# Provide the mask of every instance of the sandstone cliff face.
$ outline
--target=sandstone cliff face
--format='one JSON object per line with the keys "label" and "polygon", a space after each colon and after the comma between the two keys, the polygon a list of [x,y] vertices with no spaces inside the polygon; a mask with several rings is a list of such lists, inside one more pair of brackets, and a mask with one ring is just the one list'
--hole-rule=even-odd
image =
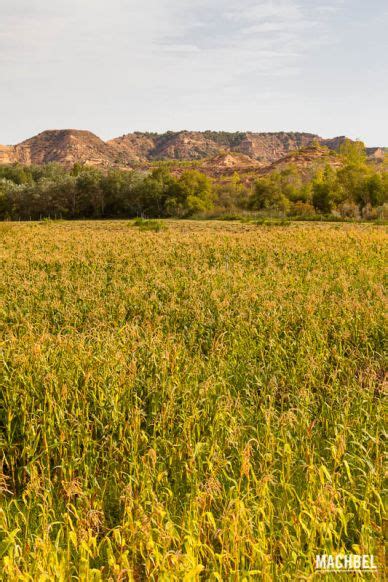
{"label": "sandstone cliff face", "polygon": [[236,172],[240,174],[257,173],[263,167],[263,163],[254,160],[250,157],[240,153],[230,152],[222,153],[202,161],[197,167],[197,169],[209,176],[215,178],[231,176]]}
{"label": "sandstone cliff face", "polygon": [[300,174],[305,175],[321,167],[322,168],[328,165],[334,168],[338,168],[342,167],[344,162],[341,157],[337,155],[335,151],[328,148],[328,146],[314,145],[310,145],[298,151],[289,153],[282,158],[264,167],[260,172],[262,175],[269,174],[274,171],[278,171],[288,167],[293,166],[297,168]]}
{"label": "sandstone cliff face", "polygon": [[[237,133],[207,131],[203,132],[185,131],[160,134],[135,132],[105,142],[89,131],[69,130],[47,130],[15,146],[0,146],[0,164],[7,164],[17,162],[24,164],[44,164],[50,162],[57,162],[67,166],[79,163],[104,167],[132,167],[140,164],[145,166],[153,160],[200,161],[228,154],[233,155],[229,160],[237,169],[238,165],[246,166],[269,165],[293,152],[299,151],[317,142],[333,150],[338,150],[345,137],[338,137],[325,140],[314,134],[286,132],[270,133],[236,132]],[[231,162],[232,157],[242,155],[250,160],[249,165],[246,161]],[[214,160],[209,164],[214,168]]]}
{"label": "sandstone cliff face", "polygon": [[126,155],[128,160],[133,159],[139,161],[164,160],[199,160],[220,153],[220,147],[212,140],[208,138],[202,132],[191,132],[183,131],[181,132],[168,132],[164,134],[145,134],[137,133],[124,135],[108,142],[120,154],[123,159]]}
{"label": "sandstone cliff face", "polygon": [[155,147],[155,139],[149,134],[136,133],[131,134],[127,134],[109,141],[106,143],[114,153],[117,163],[130,164],[133,162],[139,162],[147,160],[151,157],[151,153]]}
{"label": "sandstone cliff face", "polygon": [[17,162],[18,162],[18,156],[16,150],[14,146],[10,146],[0,145],[0,164],[11,164]]}
{"label": "sandstone cliff face", "polygon": [[77,130],[47,130],[13,147],[18,161],[23,164],[35,164],[39,165],[51,162],[57,162],[70,167],[76,163],[82,163],[99,166],[108,166],[114,163],[114,153],[109,146],[99,138],[90,132]]}
{"label": "sandstone cliff face", "polygon": [[269,164],[281,158],[290,152],[304,148],[312,144],[316,140],[331,149],[337,150],[346,137],[338,137],[326,140],[314,134],[285,132],[269,133],[238,132],[234,133],[222,132],[193,132],[184,131],[180,132],[168,132],[164,134],[144,134],[138,133],[125,135],[107,142],[120,153],[122,158],[130,158],[143,161],[150,160],[199,160],[228,152],[234,152],[243,154],[254,160]]}
{"label": "sandstone cliff face", "polygon": [[326,139],[320,139],[320,143],[325,146],[332,150],[338,151],[340,147],[345,141],[347,139],[346,136],[339,136],[334,138]]}
{"label": "sandstone cliff face", "polygon": [[170,167],[171,171],[176,175],[180,175],[187,169],[196,169],[208,176],[212,178],[227,180],[237,173],[243,182],[248,185],[259,176],[263,176],[271,173],[280,171],[291,166],[297,168],[299,174],[306,177],[313,174],[319,168],[323,168],[328,165],[334,168],[339,168],[343,165],[343,161],[339,155],[334,151],[324,146],[313,144],[299,150],[294,150],[276,161],[271,163],[255,160],[248,156],[237,152],[228,152],[204,159],[200,161],[193,161],[187,165],[181,166],[177,160],[176,164],[172,163]]}
{"label": "sandstone cliff face", "polygon": [[388,148],[385,148],[378,147],[374,148],[366,148],[367,156],[372,159],[378,161],[383,161],[385,158],[388,152]]}
{"label": "sandstone cliff face", "polygon": [[176,134],[167,134],[157,141],[154,151],[151,154],[154,159],[198,160],[218,154],[221,148],[212,140],[207,138],[202,134],[198,132],[183,132]]}
{"label": "sandstone cliff face", "polygon": [[288,133],[283,132],[279,133],[247,133],[245,138],[236,149],[252,158],[266,163],[270,163],[283,157],[290,151],[299,149],[310,145],[314,139],[320,139],[316,135],[304,133]]}

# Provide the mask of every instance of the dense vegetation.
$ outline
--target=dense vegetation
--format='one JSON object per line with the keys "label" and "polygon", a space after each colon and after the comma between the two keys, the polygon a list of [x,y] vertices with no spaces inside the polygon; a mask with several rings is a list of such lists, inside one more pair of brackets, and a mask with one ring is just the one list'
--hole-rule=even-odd
{"label": "dense vegetation", "polygon": [[384,206],[388,197],[388,173],[385,164],[373,165],[366,162],[364,144],[345,142],[338,158],[342,163],[335,168],[329,164],[317,167],[313,165],[307,170],[290,164],[263,177],[235,175],[224,179],[212,180],[198,170],[185,168],[184,163],[179,166],[180,172],[174,171],[170,164],[162,164],[146,171],[126,171],[115,169],[105,172],[92,167],[76,165],[70,171],[56,164],[49,164],[43,167],[14,165],[0,167],[0,219],[21,220],[45,218],[82,218],[165,217],[216,216],[244,211],[295,216],[329,215],[334,214],[346,218],[383,218],[386,211]]}
{"label": "dense vegetation", "polygon": [[157,228],[160,221],[137,221],[9,223],[0,225],[0,365],[1,455],[0,569],[5,580],[265,580],[310,580],[316,553],[374,553],[380,568],[382,564],[383,393],[383,283],[385,227],[370,225],[293,225],[286,228],[221,222],[163,221],[165,228]]}

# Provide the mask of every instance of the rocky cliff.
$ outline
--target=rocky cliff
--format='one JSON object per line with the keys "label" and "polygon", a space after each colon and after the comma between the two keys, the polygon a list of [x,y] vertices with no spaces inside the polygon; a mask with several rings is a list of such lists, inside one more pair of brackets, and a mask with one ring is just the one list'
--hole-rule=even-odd
{"label": "rocky cliff", "polygon": [[21,143],[14,146],[0,146],[0,163],[11,163],[16,161],[25,165],[35,164],[39,165],[51,162],[57,162],[70,167],[76,163],[82,163],[99,166],[108,166],[114,164],[115,160],[112,148],[95,135],[88,131],[74,130],[69,130],[47,130]]}
{"label": "rocky cliff", "polygon": [[[0,164],[7,164],[17,162],[24,164],[44,164],[50,162],[56,162],[69,166],[79,163],[103,167],[117,166],[122,167],[131,167],[157,160],[200,161],[210,158],[223,160],[222,164],[229,163],[236,166],[236,156],[245,166],[270,165],[292,153],[318,143],[325,145],[332,150],[337,150],[346,138],[342,136],[329,139],[324,139],[314,134],[289,132],[267,133],[239,132],[234,133],[206,131],[202,132],[191,131],[167,132],[163,134],[134,132],[105,142],[91,132],[71,129],[64,130],[47,130],[19,144],[12,146],[0,146]],[[234,155],[226,162],[224,156],[228,153]]]}
{"label": "rocky cliff", "polygon": [[268,164],[280,159],[292,151],[301,149],[310,145],[316,140],[332,149],[338,149],[346,137],[338,137],[326,140],[314,134],[285,132],[271,133],[236,132],[237,133],[207,131],[203,132],[195,132],[184,131],[180,132],[168,132],[164,134],[128,134],[108,142],[123,157],[128,156],[138,160],[199,160],[228,152],[234,152],[243,154],[254,160]]}

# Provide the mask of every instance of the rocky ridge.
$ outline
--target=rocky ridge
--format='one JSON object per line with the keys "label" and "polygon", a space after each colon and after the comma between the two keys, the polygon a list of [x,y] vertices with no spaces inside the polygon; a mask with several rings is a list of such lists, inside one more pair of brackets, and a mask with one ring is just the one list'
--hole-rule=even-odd
{"label": "rocky ridge", "polygon": [[[125,168],[146,167],[157,159],[179,163],[185,161],[199,164],[203,170],[215,176],[236,171],[256,171],[260,168],[268,167],[313,145],[323,145],[333,151],[337,150],[346,138],[342,136],[329,139],[324,139],[315,134],[296,132],[280,132],[274,133],[194,131],[167,132],[163,134],[134,132],[105,142],[91,132],[72,129],[47,130],[19,144],[11,146],[0,146],[0,164],[10,164],[15,163],[39,165],[54,162],[70,167],[76,163],[84,164],[102,168],[117,167]],[[368,148],[367,153],[376,159],[384,155],[384,148]]]}

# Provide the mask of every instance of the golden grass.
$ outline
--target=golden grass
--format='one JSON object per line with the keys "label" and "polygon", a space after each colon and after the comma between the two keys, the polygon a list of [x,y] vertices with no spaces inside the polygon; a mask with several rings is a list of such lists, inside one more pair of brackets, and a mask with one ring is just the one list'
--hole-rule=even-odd
{"label": "golden grass", "polygon": [[352,225],[293,225],[287,228],[231,223],[171,222],[159,232],[143,231],[121,222],[58,222],[0,225],[0,366],[1,406],[0,524],[2,535],[0,549],[3,577],[8,580],[286,580],[311,579],[316,553],[346,552],[375,554],[382,567],[383,388],[384,244],[388,235],[383,227]]}

